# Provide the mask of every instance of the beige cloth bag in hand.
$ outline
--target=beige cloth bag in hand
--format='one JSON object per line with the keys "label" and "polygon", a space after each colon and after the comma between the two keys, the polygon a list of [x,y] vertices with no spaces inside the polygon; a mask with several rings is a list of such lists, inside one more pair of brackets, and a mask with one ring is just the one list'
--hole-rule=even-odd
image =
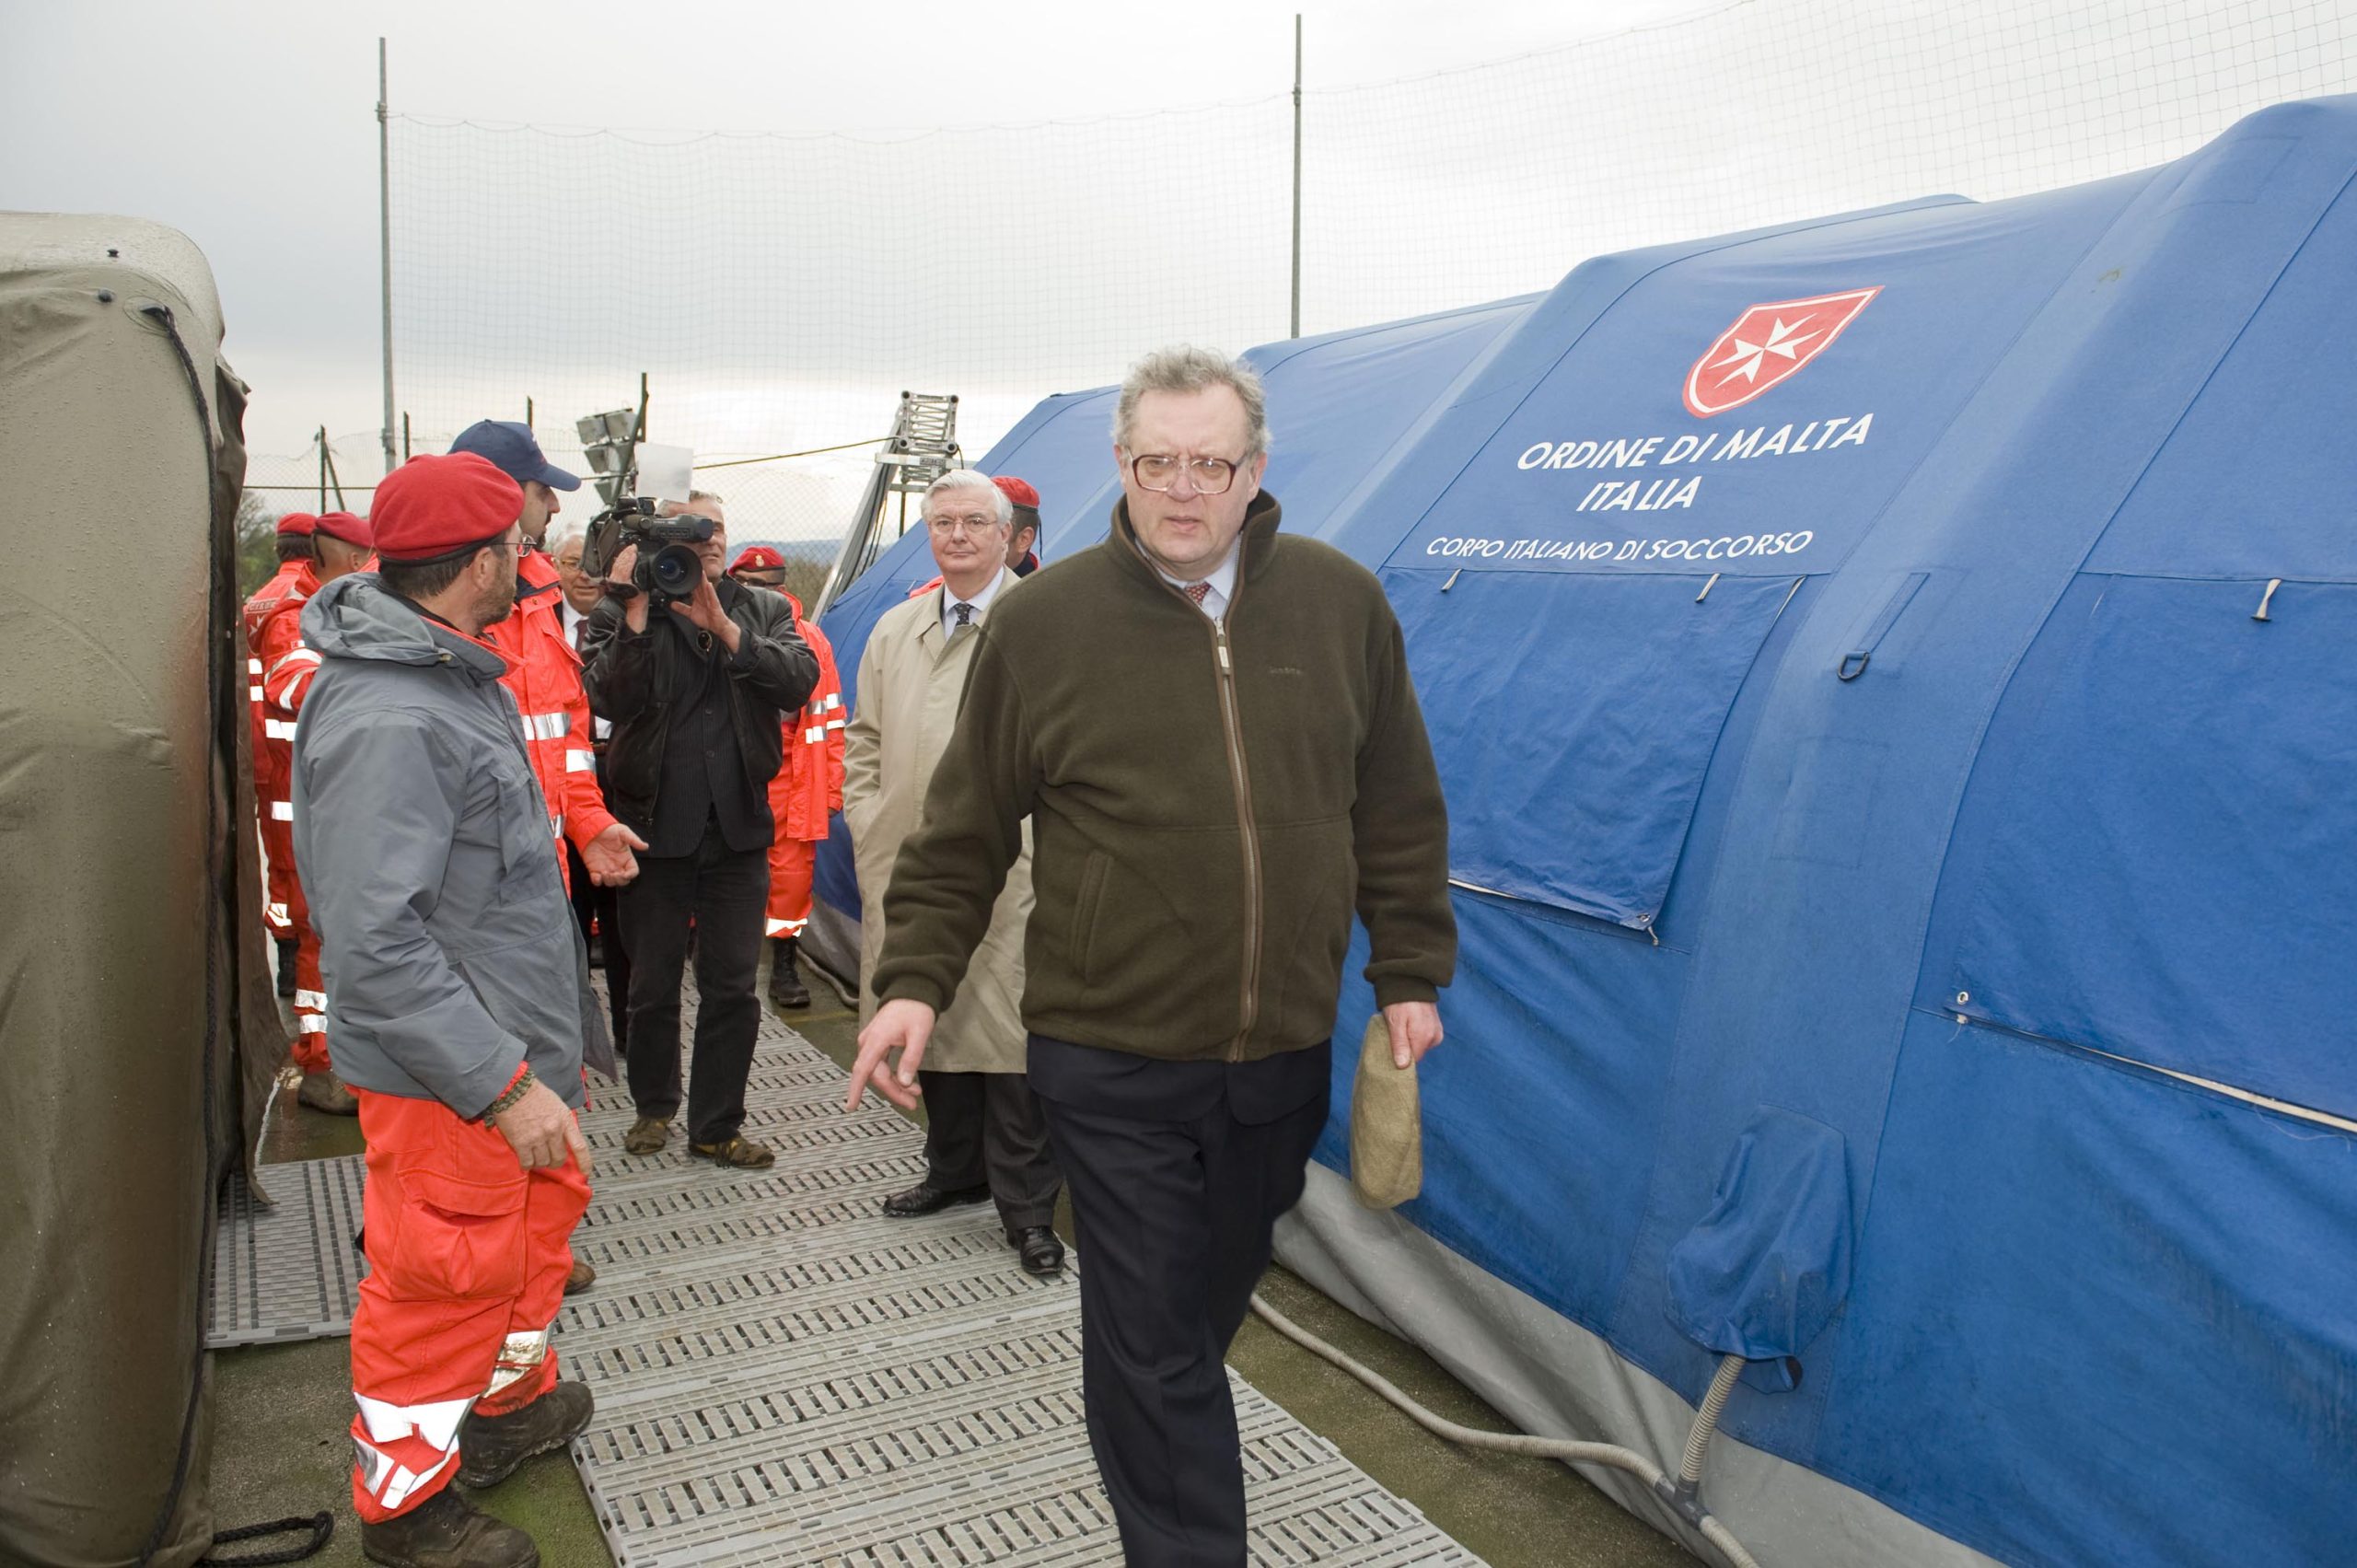
{"label": "beige cloth bag in hand", "polygon": [[1419,1194],[1422,1178],[1422,1132],[1420,1101],[1415,1065],[1401,1070],[1393,1064],[1388,1028],[1380,1012],[1372,1017],[1364,1034],[1353,1097],[1350,1143],[1353,1194],[1364,1207],[1389,1209]]}

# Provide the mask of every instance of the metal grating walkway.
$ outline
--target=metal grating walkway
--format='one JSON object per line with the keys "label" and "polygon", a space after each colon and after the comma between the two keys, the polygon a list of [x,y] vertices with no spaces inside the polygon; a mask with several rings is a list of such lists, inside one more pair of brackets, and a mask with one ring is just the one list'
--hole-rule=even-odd
{"label": "metal grating walkway", "polygon": [[[883,1218],[879,1201],[922,1174],[922,1133],[877,1100],[856,1117],[841,1112],[846,1074],[797,1036],[766,1017],[749,1091],[747,1132],[777,1147],[779,1163],[767,1172],[729,1173],[685,1157],[679,1131],[659,1156],[629,1157],[619,1145],[632,1117],[625,1096],[607,1092],[582,1123],[597,1155],[596,1198],[574,1245],[600,1271],[598,1283],[560,1315],[558,1346],[567,1372],[596,1388],[598,1415],[574,1452],[620,1568],[837,1563],[858,1566],[1117,1563],[1119,1541],[1087,1449],[1080,1400],[1078,1297],[1071,1279],[1038,1281],[1021,1272],[987,1204],[909,1221]],[[1256,1564],[1476,1564],[1478,1561],[1231,1373],[1244,1446]],[[223,1249],[248,1257],[245,1296],[289,1302],[285,1318],[249,1313],[239,1326],[303,1318],[313,1326],[249,1331],[218,1343],[323,1331],[309,1307],[330,1282],[310,1261],[336,1249],[293,1239],[296,1225],[342,1242],[344,1270],[354,1261],[343,1214],[316,1198],[253,1221],[232,1207]],[[345,1192],[356,1220],[358,1160],[307,1161],[305,1194]]]}
{"label": "metal grating walkway", "polygon": [[223,1200],[216,1239],[206,1342],[208,1349],[346,1334],[365,1265],[350,1240],[360,1226],[364,1167],[358,1156],[273,1165],[270,1183],[279,1201],[271,1208],[256,1203],[241,1177],[233,1174]]}

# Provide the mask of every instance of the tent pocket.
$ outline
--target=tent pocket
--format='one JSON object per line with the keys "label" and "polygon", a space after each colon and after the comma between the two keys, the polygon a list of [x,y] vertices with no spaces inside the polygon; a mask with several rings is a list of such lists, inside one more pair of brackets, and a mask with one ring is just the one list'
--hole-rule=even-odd
{"label": "tent pocket", "polygon": [[1406,635],[1408,656],[1449,805],[1451,877],[1483,890],[1544,903],[1644,931],[1658,918],[1725,717],[1794,586],[1791,578],[1724,577],[1698,598],[1701,576],[1495,571],[1468,574],[1446,593],[1434,572],[1396,568],[1383,575]]}

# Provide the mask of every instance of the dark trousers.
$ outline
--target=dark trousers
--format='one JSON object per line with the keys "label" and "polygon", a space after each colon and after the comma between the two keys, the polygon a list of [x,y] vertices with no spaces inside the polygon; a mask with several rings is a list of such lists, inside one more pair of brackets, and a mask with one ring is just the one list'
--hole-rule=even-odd
{"label": "dark trousers", "polygon": [[667,1118],[678,1112],[681,1098],[680,1044],[681,983],[692,929],[699,1002],[687,1120],[691,1142],[714,1144],[737,1133],[744,1120],[744,1094],[761,1008],[755,991],[768,882],[766,848],[731,851],[715,823],[708,823],[697,854],[675,857],[638,856],[639,876],[621,891],[621,927],[630,959],[626,1074],[639,1115]]}
{"label": "dark trousers", "polygon": [[596,885],[577,850],[569,840],[564,843],[569,864],[571,900],[575,921],[586,945],[594,930],[601,935],[599,957],[606,974],[612,1034],[618,1051],[627,1052],[628,987],[630,966],[620,931],[618,889]]}
{"label": "dark trousers", "polygon": [[1133,1568],[1236,1568],[1246,1562],[1246,1513],[1240,1447],[1224,1360],[1270,1257],[1273,1222],[1301,1196],[1307,1157],[1326,1121],[1330,1046],[1245,1064],[1158,1062],[1034,1038],[1029,1059],[1054,1153],[1072,1191],[1081,1264],[1084,1400],[1092,1449],[1118,1521],[1126,1562]]}
{"label": "dark trousers", "polygon": [[586,947],[590,941],[598,911],[598,896],[609,891],[596,886],[576,846],[569,838],[561,841],[566,861],[570,900],[575,919]]}
{"label": "dark trousers", "polygon": [[919,1077],[927,1120],[925,1148],[930,1185],[953,1191],[988,1184],[1005,1230],[1051,1225],[1062,1181],[1048,1145],[1048,1132],[1040,1105],[1023,1073],[939,1072],[920,1069]]}

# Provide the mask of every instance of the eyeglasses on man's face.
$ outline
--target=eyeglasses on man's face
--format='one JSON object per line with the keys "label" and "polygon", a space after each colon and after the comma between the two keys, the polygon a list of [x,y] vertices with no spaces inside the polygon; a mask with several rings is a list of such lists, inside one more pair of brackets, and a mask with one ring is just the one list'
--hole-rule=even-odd
{"label": "eyeglasses on man's face", "polygon": [[1002,525],[994,513],[933,516],[926,518],[927,527],[935,534],[946,537],[962,533],[972,537],[983,537]]}
{"label": "eyeglasses on man's face", "polygon": [[1240,464],[1224,459],[1205,457],[1187,458],[1179,455],[1150,453],[1132,456],[1130,464],[1132,476],[1142,488],[1159,493],[1173,489],[1183,473],[1194,493],[1208,495],[1223,494],[1231,487]]}

